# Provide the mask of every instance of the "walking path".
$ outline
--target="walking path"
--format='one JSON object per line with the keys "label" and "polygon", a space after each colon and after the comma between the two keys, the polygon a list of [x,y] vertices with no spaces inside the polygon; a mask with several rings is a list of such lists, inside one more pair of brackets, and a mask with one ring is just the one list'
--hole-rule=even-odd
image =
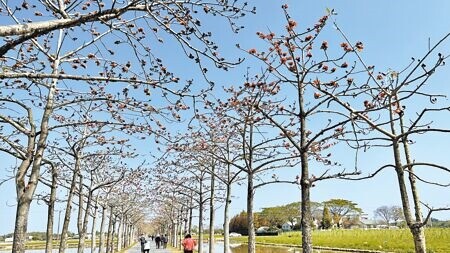
{"label": "walking path", "polygon": [[[151,247],[149,252],[152,253],[170,253],[172,252],[168,249],[164,249],[160,247],[158,250],[156,247],[156,245],[154,241],[151,241],[151,239],[146,239],[149,240],[150,240],[150,245]],[[141,253],[141,246],[139,242],[138,242],[131,248],[124,252],[127,253]]]}

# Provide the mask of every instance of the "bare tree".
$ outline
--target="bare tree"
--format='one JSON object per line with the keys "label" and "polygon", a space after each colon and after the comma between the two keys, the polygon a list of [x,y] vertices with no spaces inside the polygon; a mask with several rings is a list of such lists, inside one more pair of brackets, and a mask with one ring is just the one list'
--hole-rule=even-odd
{"label": "bare tree", "polygon": [[[359,63],[363,66],[366,74],[366,82],[362,85],[357,85],[352,78],[348,82],[348,87],[340,87],[339,96],[332,94],[321,85],[316,85],[315,88],[341,106],[357,119],[358,123],[355,127],[365,136],[359,136],[354,147],[365,149],[371,147],[392,148],[393,163],[382,166],[367,176],[355,179],[359,180],[373,177],[381,171],[389,168],[395,171],[402,203],[403,212],[406,223],[412,233],[416,252],[426,252],[424,228],[432,212],[450,209],[446,208],[430,208],[424,220],[421,208],[421,202],[416,180],[436,186],[448,186],[448,184],[424,179],[417,174],[416,169],[426,167],[436,169],[446,173],[450,172],[448,168],[435,162],[418,162],[413,159],[410,149],[412,143],[416,144],[412,139],[419,134],[433,133],[449,133],[448,129],[444,127],[432,127],[432,121],[426,121],[426,116],[437,113],[443,113],[449,110],[448,105],[438,105],[437,100],[442,94],[435,95],[426,91],[425,86],[438,68],[444,64],[445,56],[439,53],[434,61],[429,59],[438,46],[444,42],[450,35],[445,35],[440,41],[430,48],[426,54],[418,60],[413,59],[407,67],[400,71],[392,70],[376,74],[373,66],[367,66],[358,52],[363,48],[362,43],[352,44],[334,21],[335,26],[346,41],[342,44],[344,49],[355,54]],[[412,104],[417,105],[422,98],[431,104],[416,110]]]}
{"label": "bare tree", "polygon": [[382,207],[378,207],[375,211],[374,210],[375,216],[382,218],[385,223],[385,224],[389,226],[390,222],[392,218],[391,211],[390,207],[386,206],[380,206]]}

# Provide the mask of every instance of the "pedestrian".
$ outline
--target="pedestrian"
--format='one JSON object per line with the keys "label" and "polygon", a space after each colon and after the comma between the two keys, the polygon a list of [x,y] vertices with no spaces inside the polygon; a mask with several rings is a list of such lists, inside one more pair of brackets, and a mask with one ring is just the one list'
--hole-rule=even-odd
{"label": "pedestrian", "polygon": [[193,251],[195,247],[197,244],[195,240],[191,238],[191,235],[189,234],[187,234],[182,242],[183,250],[184,248],[184,253],[193,253]]}
{"label": "pedestrian", "polygon": [[163,235],[161,239],[162,241],[162,245],[164,249],[167,248],[168,238],[167,234],[166,234],[164,235]]}
{"label": "pedestrian", "polygon": [[161,238],[159,234],[158,233],[155,237],[156,248],[159,249],[160,248]]}
{"label": "pedestrian", "polygon": [[141,252],[143,253],[144,251],[144,245],[146,241],[144,234],[141,234],[140,238],[139,239],[141,246]]}
{"label": "pedestrian", "polygon": [[144,248],[144,253],[149,253],[150,249],[150,241],[145,241]]}

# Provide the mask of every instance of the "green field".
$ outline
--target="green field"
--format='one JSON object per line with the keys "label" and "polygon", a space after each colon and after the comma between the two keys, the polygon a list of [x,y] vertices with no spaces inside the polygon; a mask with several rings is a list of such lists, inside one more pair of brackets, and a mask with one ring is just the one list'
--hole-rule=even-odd
{"label": "green field", "polygon": [[[318,230],[313,232],[313,246],[360,249],[385,251],[394,252],[414,252],[414,248],[411,233],[406,229],[398,229],[394,230],[326,230],[320,231]],[[450,228],[428,228],[426,231],[427,248],[429,253],[446,253],[450,252]],[[279,244],[300,245],[301,237],[300,232],[287,232],[277,236],[256,236],[257,243],[272,243]],[[246,242],[248,237],[233,237],[231,241],[238,242]]]}

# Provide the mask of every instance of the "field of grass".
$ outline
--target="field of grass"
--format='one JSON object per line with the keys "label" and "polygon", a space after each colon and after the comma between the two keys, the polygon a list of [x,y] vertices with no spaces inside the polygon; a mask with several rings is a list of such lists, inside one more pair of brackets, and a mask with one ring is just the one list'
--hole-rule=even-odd
{"label": "field of grass", "polygon": [[[27,241],[26,244],[26,248],[29,249],[44,249],[45,247],[45,241]],[[78,239],[71,239],[67,240],[67,248],[73,248],[78,246]],[[11,249],[12,243],[0,243],[0,249]],[[58,247],[59,247],[59,240],[53,240],[52,244],[54,249]],[[85,243],[85,248],[90,248],[91,240],[86,240]],[[99,241],[97,240],[96,244],[98,245]]]}
{"label": "field of grass", "polygon": [[[313,232],[313,245],[318,246],[342,248],[347,248],[373,250],[377,250],[393,252],[414,252],[414,248],[411,233],[406,229],[398,229],[394,230],[326,230]],[[450,229],[440,228],[428,228],[426,232],[427,248],[429,253],[446,253],[450,252]],[[286,244],[295,245],[300,245],[301,237],[300,232],[287,232],[277,236],[257,236],[257,242],[264,243]],[[233,241],[246,242],[248,237],[244,237],[232,238]]]}

